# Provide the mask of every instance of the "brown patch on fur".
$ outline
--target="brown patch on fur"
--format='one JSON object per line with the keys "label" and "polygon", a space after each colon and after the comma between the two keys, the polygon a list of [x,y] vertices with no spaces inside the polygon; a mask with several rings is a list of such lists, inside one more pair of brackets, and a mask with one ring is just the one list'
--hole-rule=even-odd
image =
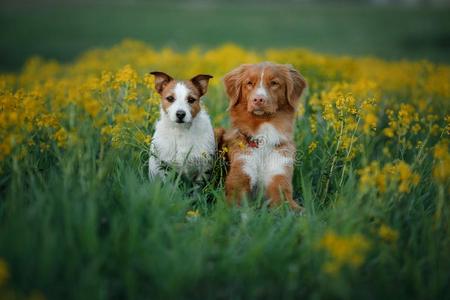
{"label": "brown patch on fur", "polygon": [[154,71],[149,73],[155,76],[155,88],[157,92],[161,94],[162,92],[169,82],[173,81],[173,78],[169,75],[163,72],[158,71]]}
{"label": "brown patch on fur", "polygon": [[[282,65],[265,62],[260,64],[250,65],[242,65],[228,73],[224,78],[225,88],[230,100],[230,113],[232,128],[223,135],[223,143],[229,150],[228,157],[230,161],[230,170],[226,180],[226,192],[229,203],[235,199],[239,202],[241,197],[250,190],[250,182],[247,175],[242,171],[242,161],[238,159],[239,156],[249,152],[245,135],[252,136],[256,135],[261,125],[268,122],[289,139],[281,146],[290,151],[291,155],[295,156],[295,145],[293,141],[293,133],[296,107],[299,99],[306,85],[304,78],[291,65]],[[293,166],[289,166],[284,175],[276,175],[266,187],[266,195],[271,201],[271,205],[280,204],[282,199],[287,200],[292,208],[299,207],[292,198],[292,180]],[[254,115],[255,106],[252,102],[255,96],[256,89],[260,86],[261,76],[263,80],[262,84],[265,88],[267,93],[263,104],[256,107],[264,111],[263,115]],[[264,76],[260,75],[264,70]]]}
{"label": "brown patch on fur", "polygon": [[177,81],[173,80],[171,81],[165,85],[164,89],[161,92],[161,104],[164,111],[167,112],[168,108],[172,105],[173,102],[171,102],[166,98],[170,96],[171,96],[175,98],[174,89],[177,83]]}
{"label": "brown patch on fur", "polygon": [[200,96],[206,94],[208,86],[209,80],[214,77],[213,76],[205,74],[199,74],[190,79],[190,82],[197,88],[200,93]]}
{"label": "brown patch on fur", "polygon": [[201,108],[200,102],[200,98],[203,94],[198,88],[198,87],[194,85],[191,81],[187,80],[182,83],[188,88],[189,92],[188,97],[192,97],[196,100],[194,101],[196,102],[190,103],[192,118],[195,118],[198,113],[200,112]]}
{"label": "brown patch on fur", "polygon": [[214,128],[214,134],[216,145],[218,150],[221,150],[224,144],[224,139],[225,129],[221,127],[217,128]]}

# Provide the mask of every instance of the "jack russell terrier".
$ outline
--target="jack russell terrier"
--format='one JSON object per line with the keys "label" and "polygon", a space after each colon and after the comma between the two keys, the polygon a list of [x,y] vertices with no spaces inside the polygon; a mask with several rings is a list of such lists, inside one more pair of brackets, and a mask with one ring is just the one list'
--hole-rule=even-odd
{"label": "jack russell terrier", "polygon": [[202,107],[201,98],[207,91],[209,80],[213,76],[201,74],[194,77],[189,80],[176,80],[162,72],[151,72],[155,77],[155,89],[161,95],[160,118],[157,122],[155,132],[150,146],[149,175],[151,179],[158,177],[164,179],[167,169],[172,169],[194,180],[201,180],[207,171],[211,169],[216,150],[214,132],[209,115]]}

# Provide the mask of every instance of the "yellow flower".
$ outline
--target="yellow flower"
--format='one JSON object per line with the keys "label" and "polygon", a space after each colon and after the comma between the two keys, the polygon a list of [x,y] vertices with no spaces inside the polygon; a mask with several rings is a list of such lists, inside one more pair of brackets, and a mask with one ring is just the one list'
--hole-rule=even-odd
{"label": "yellow flower", "polygon": [[317,142],[315,141],[313,141],[309,144],[308,149],[308,153],[312,154],[311,153],[317,148]]}
{"label": "yellow flower", "polygon": [[40,116],[37,121],[37,126],[40,127],[57,127],[59,122],[58,121],[57,117],[53,114],[44,114]]}
{"label": "yellow flower", "polygon": [[439,143],[434,147],[434,157],[437,159],[444,159],[449,156],[448,149],[449,145],[448,145],[447,141],[443,141]]}
{"label": "yellow flower", "polygon": [[246,144],[241,141],[240,142],[239,140],[238,145],[241,150],[244,150],[246,148]]}
{"label": "yellow flower", "polygon": [[146,144],[144,145],[149,145],[151,141],[151,136],[144,133],[145,132],[139,131],[135,134],[136,138],[140,143]]}
{"label": "yellow flower", "polygon": [[348,236],[344,236],[338,235],[332,231],[328,231],[322,238],[319,243],[319,248],[327,252],[329,256],[329,260],[326,261],[323,266],[325,272],[332,275],[336,275],[343,267],[347,266],[351,268],[358,268],[364,261],[366,255],[370,247],[369,241],[360,234],[355,234]]}
{"label": "yellow flower", "polygon": [[315,134],[317,133],[317,122],[316,118],[312,117],[311,116],[309,120],[310,128],[312,133]]}
{"label": "yellow flower", "polygon": [[101,79],[100,82],[100,86],[103,92],[104,91],[109,87],[109,86],[112,80],[112,73],[107,71],[102,71]]}
{"label": "yellow flower", "polygon": [[420,176],[416,172],[415,173],[407,163],[403,161],[399,161],[394,164],[386,164],[381,168],[379,163],[377,161],[373,161],[366,167],[358,171],[360,178],[360,190],[365,191],[372,187],[376,188],[381,193],[387,192],[388,186],[396,186],[391,183],[398,185],[398,192],[405,193],[409,192],[411,187],[417,185],[420,180]]}
{"label": "yellow flower", "polygon": [[10,143],[6,140],[1,143],[0,144],[0,160],[2,160],[10,154],[12,150]]}
{"label": "yellow flower", "polygon": [[420,132],[421,128],[420,124],[416,123],[417,124],[413,125],[411,129],[414,134],[416,134]]}
{"label": "yellow flower", "polygon": [[401,192],[405,193],[410,191],[410,186],[412,185],[416,185],[419,181],[419,176],[411,170],[410,166],[403,161],[400,161],[396,166],[400,181],[399,190]]}
{"label": "yellow flower", "polygon": [[97,101],[93,99],[89,99],[91,100],[84,101],[84,108],[86,112],[88,112],[89,115],[94,118],[97,116],[101,109],[101,104]]}
{"label": "yellow flower", "polygon": [[146,88],[153,90],[154,88],[155,83],[154,80],[154,76],[150,74],[145,74],[143,80],[144,85],[145,83]]}
{"label": "yellow flower", "polygon": [[393,129],[391,128],[385,128],[383,131],[383,132],[386,136],[390,138],[394,137],[395,134]]}
{"label": "yellow flower", "polygon": [[435,162],[432,173],[435,180],[440,183],[444,184],[450,180],[450,154],[448,151],[449,145],[447,140],[443,140],[437,144],[434,148],[434,152]]}
{"label": "yellow flower", "polygon": [[387,242],[393,243],[397,241],[399,236],[398,231],[395,230],[384,224],[383,224],[379,227],[378,234],[381,239],[385,240]]}
{"label": "yellow flower", "polygon": [[128,100],[137,100],[138,94],[136,90],[134,89],[130,90],[129,90],[125,99]]}
{"label": "yellow flower", "polygon": [[131,87],[136,87],[138,77],[136,71],[129,65],[125,65],[123,68],[118,71],[115,75],[115,86],[117,89],[120,85],[125,84],[129,85]]}
{"label": "yellow flower", "polygon": [[62,127],[54,134],[54,138],[57,143],[58,146],[60,147],[64,147],[68,138],[68,135],[66,130]]}
{"label": "yellow flower", "polygon": [[187,210],[186,216],[187,220],[191,221],[196,220],[199,216],[200,218],[200,214],[198,210],[189,210],[188,212]]}

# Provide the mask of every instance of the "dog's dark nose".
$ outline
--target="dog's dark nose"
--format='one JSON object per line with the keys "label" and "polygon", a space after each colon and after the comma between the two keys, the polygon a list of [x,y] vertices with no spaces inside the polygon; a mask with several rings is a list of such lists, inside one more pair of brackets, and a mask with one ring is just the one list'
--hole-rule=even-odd
{"label": "dog's dark nose", "polygon": [[176,113],[176,115],[177,119],[181,121],[182,120],[183,120],[186,115],[186,112],[181,110],[178,110]]}
{"label": "dog's dark nose", "polygon": [[254,103],[257,104],[263,104],[265,100],[263,97],[255,97],[253,100]]}

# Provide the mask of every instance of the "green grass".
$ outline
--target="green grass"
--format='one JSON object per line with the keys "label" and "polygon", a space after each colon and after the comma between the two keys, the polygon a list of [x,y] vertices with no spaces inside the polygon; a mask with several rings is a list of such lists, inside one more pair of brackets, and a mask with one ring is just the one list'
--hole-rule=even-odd
{"label": "green grass", "polygon": [[[306,208],[304,215],[299,215],[284,207],[269,210],[257,200],[239,208],[226,206],[221,185],[203,190],[191,190],[186,183],[173,181],[163,185],[159,182],[149,183],[146,174],[144,153],[136,149],[109,150],[103,155],[97,134],[87,125],[79,129],[86,134],[83,144],[63,152],[53,149],[50,155],[33,154],[20,161],[14,158],[1,182],[0,221],[0,257],[5,258],[11,271],[11,281],[0,291],[13,290],[16,295],[25,296],[37,290],[49,299],[231,299],[276,298],[295,299],[307,297],[314,299],[444,299],[448,291],[449,242],[448,222],[436,223],[430,215],[435,208],[438,190],[426,181],[407,196],[396,194],[382,198],[373,193],[366,195],[359,193],[356,171],[350,170],[348,179],[340,188],[338,175],[333,177],[331,190],[326,202],[321,202],[317,194],[320,171],[317,167],[328,168],[329,160],[325,151],[302,161],[295,171],[294,186],[298,198]],[[323,263],[328,257],[317,247],[321,238],[329,229],[344,235],[363,234],[372,244],[362,269],[344,268],[337,276],[330,276],[323,272]],[[381,241],[376,231],[381,221],[400,231],[400,239],[392,244]],[[186,211],[198,208],[200,217],[192,219],[187,218]],[[308,138],[305,121],[298,123],[298,132]],[[307,144],[303,139],[297,146],[300,153],[306,153]],[[429,160],[424,164],[425,172],[430,169]]]}
{"label": "green grass", "polygon": [[257,50],[273,47],[305,47],[325,53],[356,55],[374,55],[391,59],[405,58],[414,59],[426,58],[435,61],[450,62],[450,21],[448,8],[412,7],[382,7],[338,5],[318,6],[275,4],[248,5],[224,4],[145,4],[121,5],[117,4],[99,4],[63,6],[36,5],[19,7],[5,5],[0,11],[0,68],[10,70],[19,68],[30,55],[38,55],[65,61],[71,60],[83,51],[95,46],[108,47],[121,41],[125,38],[133,38],[148,42],[156,47],[170,47],[183,50],[195,45],[211,47],[227,42],[233,42],[248,48]]}

